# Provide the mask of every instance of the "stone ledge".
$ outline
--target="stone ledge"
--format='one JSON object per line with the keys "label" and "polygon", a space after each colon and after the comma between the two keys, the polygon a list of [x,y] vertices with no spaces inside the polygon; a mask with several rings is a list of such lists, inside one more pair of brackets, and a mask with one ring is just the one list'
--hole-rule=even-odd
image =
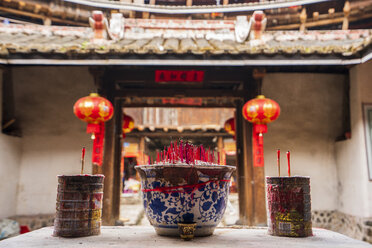
{"label": "stone ledge", "polygon": [[217,248],[236,247],[253,248],[270,248],[274,247],[279,248],[297,247],[306,248],[320,247],[325,248],[370,248],[371,246],[367,243],[350,238],[341,234],[326,230],[314,228],[314,236],[305,238],[298,238],[276,237],[268,235],[266,228],[257,228],[249,229],[243,228],[239,229],[229,228],[220,228],[216,230],[214,235],[207,237],[195,238],[194,240],[187,242],[175,237],[164,237],[156,235],[153,227],[116,227],[106,226],[101,229],[102,235],[78,238],[65,238],[53,237],[53,227],[44,228],[12,238],[0,242],[0,248],[26,248],[45,247],[54,248],[61,247],[80,248],[87,247],[91,248],[120,247],[132,248],[145,247],[197,247],[206,248],[210,247]]}
{"label": "stone ledge", "polygon": [[353,238],[365,241],[372,243],[372,222],[371,218],[363,218],[347,214],[337,211],[318,211],[316,210],[312,212],[312,221],[313,227],[317,227],[324,228],[330,230],[335,231]]}

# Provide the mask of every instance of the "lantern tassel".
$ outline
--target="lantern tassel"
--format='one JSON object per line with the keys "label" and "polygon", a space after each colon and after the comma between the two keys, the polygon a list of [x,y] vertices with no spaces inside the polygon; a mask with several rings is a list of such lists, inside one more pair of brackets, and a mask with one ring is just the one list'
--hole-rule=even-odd
{"label": "lantern tassel", "polygon": [[263,133],[259,133],[258,136],[258,143],[261,147],[263,144]]}

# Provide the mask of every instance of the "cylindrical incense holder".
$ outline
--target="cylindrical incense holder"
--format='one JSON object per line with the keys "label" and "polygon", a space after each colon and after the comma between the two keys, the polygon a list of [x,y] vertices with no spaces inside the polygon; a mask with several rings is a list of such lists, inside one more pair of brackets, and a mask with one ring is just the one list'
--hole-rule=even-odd
{"label": "cylindrical incense holder", "polygon": [[104,175],[79,175],[67,176],[63,175],[58,177],[58,183],[56,207],[56,215],[54,223],[54,235],[64,237],[80,237],[100,234],[101,221]]}
{"label": "cylindrical incense holder", "polygon": [[275,236],[300,237],[312,236],[311,208],[310,185],[310,177],[305,177],[296,176],[292,177],[266,177],[267,190],[268,224],[268,233]]}

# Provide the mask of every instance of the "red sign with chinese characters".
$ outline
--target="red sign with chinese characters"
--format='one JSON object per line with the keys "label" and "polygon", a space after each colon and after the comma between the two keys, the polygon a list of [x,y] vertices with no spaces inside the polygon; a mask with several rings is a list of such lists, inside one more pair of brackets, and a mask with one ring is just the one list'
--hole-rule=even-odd
{"label": "red sign with chinese characters", "polygon": [[162,82],[203,82],[204,78],[204,71],[193,71],[195,70],[190,71],[170,70],[156,70],[155,73],[155,82],[159,83]]}
{"label": "red sign with chinese characters", "polygon": [[201,106],[202,104],[202,98],[184,98],[180,99],[168,98],[163,98],[162,101],[163,104],[178,105],[184,105],[197,106]]}

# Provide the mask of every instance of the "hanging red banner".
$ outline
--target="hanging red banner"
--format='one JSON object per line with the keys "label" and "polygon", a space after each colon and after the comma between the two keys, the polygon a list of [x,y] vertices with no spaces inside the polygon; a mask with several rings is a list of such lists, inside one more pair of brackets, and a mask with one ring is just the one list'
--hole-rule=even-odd
{"label": "hanging red banner", "polygon": [[191,70],[191,71],[171,70],[156,70],[155,73],[155,82],[159,83],[162,82],[203,82],[204,78],[204,71],[197,71]]}
{"label": "hanging red banner", "polygon": [[267,126],[265,125],[259,125],[255,124],[253,125],[252,136],[253,162],[253,166],[256,167],[264,167],[264,154],[263,137],[263,133],[267,133]]}
{"label": "hanging red banner", "polygon": [[93,141],[93,142],[92,163],[99,166],[102,166],[103,156],[104,138],[105,130],[104,125],[105,127],[104,122],[101,122],[99,125],[99,132],[95,133],[95,138]]}

